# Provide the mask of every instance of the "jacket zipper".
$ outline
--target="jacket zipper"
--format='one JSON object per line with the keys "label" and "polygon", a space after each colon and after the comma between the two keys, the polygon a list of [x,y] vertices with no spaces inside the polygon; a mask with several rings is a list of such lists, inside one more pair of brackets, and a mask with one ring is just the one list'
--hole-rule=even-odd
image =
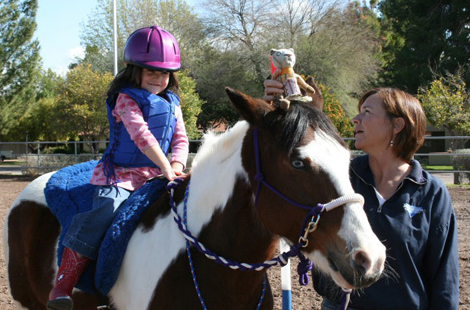
{"label": "jacket zipper", "polygon": [[[388,198],[381,206],[380,204],[378,208],[377,209],[377,213],[381,213],[382,211],[383,205],[387,202]],[[403,180],[399,185],[395,192],[394,193],[390,198],[397,192],[399,191],[399,190],[403,185]]]}

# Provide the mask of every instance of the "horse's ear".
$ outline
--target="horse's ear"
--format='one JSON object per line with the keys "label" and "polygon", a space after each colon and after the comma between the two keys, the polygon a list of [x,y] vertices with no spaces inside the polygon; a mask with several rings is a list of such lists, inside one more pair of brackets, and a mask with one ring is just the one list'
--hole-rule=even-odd
{"label": "horse's ear", "polygon": [[253,98],[243,93],[227,87],[225,89],[227,94],[229,97],[232,104],[245,120],[254,125],[259,125],[262,117],[267,113],[274,110],[275,108],[264,100],[258,99]]}
{"label": "horse's ear", "polygon": [[313,106],[321,111],[323,111],[323,107],[324,103],[322,94],[321,90],[315,83],[313,77],[309,77],[306,79],[306,83],[312,87],[315,91],[315,93],[312,93],[308,92],[308,95],[312,98],[312,102],[311,103]]}

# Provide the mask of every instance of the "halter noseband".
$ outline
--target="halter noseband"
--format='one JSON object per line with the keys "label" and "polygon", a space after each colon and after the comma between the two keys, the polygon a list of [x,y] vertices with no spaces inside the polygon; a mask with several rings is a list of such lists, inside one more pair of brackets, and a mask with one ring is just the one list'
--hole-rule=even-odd
{"label": "halter noseband", "polygon": [[[298,207],[309,211],[304,220],[301,230],[297,246],[291,247],[291,250],[299,246],[304,247],[308,247],[308,235],[316,230],[320,217],[320,213],[331,210],[335,208],[350,202],[356,202],[362,205],[364,204],[364,199],[362,195],[355,193],[339,197],[326,204],[319,203],[314,207],[300,204],[287,197],[268,183],[267,183],[261,170],[260,159],[260,153],[258,139],[258,129],[255,127],[253,132],[254,136],[254,142],[256,169],[255,181],[257,182],[257,187],[255,197],[255,207],[256,205],[261,187],[263,185],[280,197],[291,204]],[[307,271],[312,268],[312,264],[300,251],[298,254],[300,261],[298,269],[303,269],[303,271],[299,273],[299,280],[302,286],[308,284],[308,280]],[[351,289],[342,288],[342,292],[340,310],[346,310],[350,299]]]}
{"label": "halter noseband", "polygon": [[[260,162],[260,154],[258,140],[258,133],[257,128],[254,128],[254,146],[255,150],[256,172],[255,179],[257,183],[257,187],[255,197],[255,207],[261,186],[264,185],[280,197],[295,206],[309,211],[304,220],[298,244],[291,247],[289,251],[281,254],[277,258],[257,264],[239,263],[231,261],[214,253],[207,248],[195,238],[187,228],[186,217],[187,202],[189,194],[189,182],[188,182],[184,199],[184,221],[178,214],[177,209],[174,199],[174,191],[179,185],[183,183],[183,179],[177,179],[168,183],[167,188],[169,195],[171,209],[176,223],[184,235],[194,283],[203,309],[207,309],[200,293],[195,277],[189,249],[190,245],[195,246],[199,251],[218,263],[229,267],[233,269],[246,270],[261,270],[276,265],[285,266],[289,258],[297,255],[300,260],[298,268],[299,278],[300,285],[304,285],[308,284],[308,277],[307,273],[312,267],[312,263],[300,252],[300,248],[308,246],[308,234],[315,230],[320,219],[320,213],[334,209],[349,202],[357,202],[363,205],[365,200],[362,195],[354,193],[349,195],[342,196],[325,204],[318,203],[317,206],[313,207],[300,204],[288,198],[265,181],[264,176],[261,171]],[[341,307],[342,310],[346,309],[349,301],[349,295],[352,290],[347,290],[343,288]],[[260,308],[264,298],[265,282],[263,283],[263,291],[256,309]]]}
{"label": "halter noseband", "polygon": [[280,197],[291,204],[295,206],[309,211],[304,221],[300,235],[299,242],[303,244],[303,247],[307,247],[308,243],[307,235],[315,230],[320,219],[320,214],[325,211],[329,211],[335,208],[350,202],[356,202],[362,205],[364,204],[364,199],[362,195],[355,193],[342,196],[333,200],[325,204],[318,203],[315,207],[305,205],[298,203],[287,197],[268,183],[265,178],[261,170],[260,152],[258,138],[258,131],[255,126],[253,133],[254,137],[254,146],[256,169],[255,181],[257,182],[257,187],[255,197],[255,207],[256,205],[261,187],[263,185]]}

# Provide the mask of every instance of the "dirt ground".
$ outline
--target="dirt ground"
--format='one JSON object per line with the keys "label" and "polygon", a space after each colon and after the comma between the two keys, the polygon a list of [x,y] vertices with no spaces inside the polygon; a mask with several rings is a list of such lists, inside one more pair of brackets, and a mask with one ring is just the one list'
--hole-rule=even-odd
{"label": "dirt ground", "polygon": [[[459,232],[460,285],[460,304],[459,309],[464,310],[470,310],[470,231],[468,228],[470,225],[470,187],[464,187],[450,186],[449,190],[453,200],[454,206],[457,216]],[[0,219],[2,227],[8,209],[16,197],[31,180],[31,178],[14,175],[0,175]],[[320,302],[320,298],[314,291],[311,285],[304,287],[298,286],[298,280],[295,269],[297,265],[297,261],[292,259],[291,264],[293,278],[292,279],[292,308],[296,310],[313,309],[319,309]],[[14,310],[13,303],[8,290],[5,263],[3,252],[3,245],[0,248],[0,310]],[[271,284],[273,289],[275,301],[275,310],[282,310],[282,294],[280,286],[280,268],[272,267],[269,272]]]}

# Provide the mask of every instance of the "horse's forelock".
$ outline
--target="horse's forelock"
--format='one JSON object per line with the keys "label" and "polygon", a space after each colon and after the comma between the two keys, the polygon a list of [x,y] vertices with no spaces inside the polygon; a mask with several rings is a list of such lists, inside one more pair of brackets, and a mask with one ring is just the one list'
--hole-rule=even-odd
{"label": "horse's forelock", "polygon": [[285,151],[289,154],[297,147],[298,147],[306,132],[308,127],[311,126],[315,132],[319,128],[328,135],[333,137],[342,144],[344,144],[330,120],[324,114],[308,104],[302,103],[293,103],[287,112],[278,109],[275,111],[268,113],[265,118],[266,125],[270,128],[275,128],[280,134],[278,142]]}

